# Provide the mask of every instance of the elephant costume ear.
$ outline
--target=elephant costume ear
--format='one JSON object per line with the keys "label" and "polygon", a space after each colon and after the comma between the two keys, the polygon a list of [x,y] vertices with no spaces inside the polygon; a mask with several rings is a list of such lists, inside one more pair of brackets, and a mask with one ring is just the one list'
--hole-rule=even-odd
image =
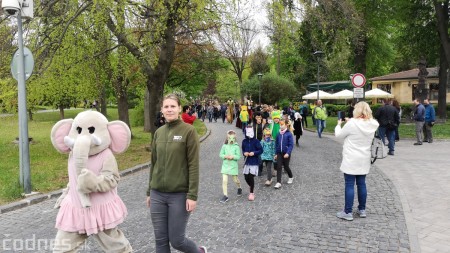
{"label": "elephant costume ear", "polygon": [[131,132],[128,126],[122,121],[113,121],[108,123],[108,129],[111,139],[110,149],[111,149],[113,153],[119,154],[125,152],[127,149],[130,143],[131,139]]}
{"label": "elephant costume ear", "polygon": [[64,143],[64,137],[68,136],[72,126],[73,120],[74,119],[66,119],[58,122],[53,126],[51,133],[51,140],[54,147],[61,153],[68,153],[70,152],[70,148]]}

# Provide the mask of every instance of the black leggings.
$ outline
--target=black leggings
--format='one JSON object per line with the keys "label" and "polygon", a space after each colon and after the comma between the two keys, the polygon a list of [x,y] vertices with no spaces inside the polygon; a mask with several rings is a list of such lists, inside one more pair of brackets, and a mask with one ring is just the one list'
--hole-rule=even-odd
{"label": "black leggings", "polygon": [[277,156],[277,182],[280,183],[281,183],[282,175],[282,167],[284,167],[284,169],[287,173],[289,178],[292,178],[293,176],[292,172],[289,166],[290,159],[290,155],[287,159],[283,157],[285,153],[278,153]]}
{"label": "black leggings", "polygon": [[250,193],[253,193],[254,191],[254,178],[256,176],[250,173],[248,174],[244,174],[245,180],[250,187]]}

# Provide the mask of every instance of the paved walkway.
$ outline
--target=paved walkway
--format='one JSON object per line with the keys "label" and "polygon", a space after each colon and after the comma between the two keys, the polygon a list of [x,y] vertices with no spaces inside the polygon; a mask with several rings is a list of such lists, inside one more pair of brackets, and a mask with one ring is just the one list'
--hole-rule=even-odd
{"label": "paved walkway", "polygon": [[396,147],[395,156],[377,161],[376,164],[388,177],[396,187],[398,193],[399,193],[407,223],[411,244],[411,248],[418,252],[428,253],[437,252],[450,252],[450,154],[450,142],[446,141],[435,141],[433,144],[425,143],[421,146],[413,146],[414,140],[402,140],[396,143]]}
{"label": "paved walkway", "polygon": [[[400,162],[403,153],[412,148],[407,143],[399,142],[396,156],[377,162],[377,166],[385,167],[383,173],[375,167],[367,178],[368,192],[367,219],[356,218],[351,222],[337,219],[334,214],[343,207],[344,198],[343,194],[344,188],[343,176],[339,169],[342,146],[333,136],[326,136],[319,140],[314,133],[306,132],[302,138],[300,147],[295,148],[292,156],[291,163],[295,179],[292,185],[283,184],[280,190],[264,186],[264,177],[257,179],[256,200],[250,203],[246,198],[248,188],[244,187],[244,197],[238,197],[232,193],[236,190],[233,184],[229,183],[230,201],[224,205],[218,201],[221,196],[221,181],[219,151],[225,137],[226,130],[236,128],[230,125],[219,123],[206,123],[212,134],[201,144],[201,176],[198,209],[191,217],[186,234],[200,245],[206,245],[210,252],[217,253],[240,252],[245,253],[250,252],[267,253],[280,252],[413,252],[415,234],[409,235],[407,222],[411,221],[408,208],[406,218],[403,209],[405,205],[403,199],[408,193],[404,187],[396,188],[387,176],[386,169],[394,170],[407,169],[407,164]],[[49,252],[49,246],[57,231],[53,228],[57,211],[53,209],[53,199],[0,215],[0,245],[2,252]],[[123,178],[119,186],[119,192],[129,210],[129,215],[121,227],[133,246],[135,252],[154,252],[153,228],[150,221],[149,212],[145,206],[145,191],[148,185],[148,169]],[[89,239],[83,252],[101,252],[94,240]],[[445,195],[444,184],[434,199]],[[437,174],[436,180],[444,180],[445,175]],[[441,210],[441,205],[431,208],[427,204],[428,210],[437,209]],[[242,186],[246,185],[242,175],[240,175]],[[394,166],[386,166],[392,162],[399,162]],[[239,130],[239,141],[243,140]],[[441,143],[430,144],[437,147]],[[440,225],[449,227],[445,222]],[[417,171],[422,166],[417,164]],[[430,189],[423,187],[428,193]],[[413,205],[410,200],[409,209]],[[284,183],[287,178],[283,175]],[[401,151],[404,144],[405,151]],[[433,167],[428,165],[430,171]]]}

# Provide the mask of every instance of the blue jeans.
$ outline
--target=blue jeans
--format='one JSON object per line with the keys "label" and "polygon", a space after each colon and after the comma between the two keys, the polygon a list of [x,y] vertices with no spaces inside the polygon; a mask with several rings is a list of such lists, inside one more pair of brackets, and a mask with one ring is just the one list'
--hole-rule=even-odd
{"label": "blue jeans", "polygon": [[244,136],[245,139],[246,133],[246,128],[248,124],[248,122],[242,122],[242,128]]}
{"label": "blue jeans", "polygon": [[153,224],[155,237],[156,251],[158,253],[171,253],[170,246],[182,252],[198,253],[199,249],[196,244],[185,236],[186,228],[190,214],[186,209],[186,193],[165,193],[151,190],[151,198],[150,205],[151,219]]}
{"label": "blue jeans", "polygon": [[378,129],[378,132],[381,139],[386,146],[385,140],[387,136],[388,142],[388,146],[389,152],[394,152],[395,138],[395,129],[390,130],[385,127],[380,126]]}
{"label": "blue jeans", "polygon": [[317,132],[320,139],[321,137],[321,135],[325,126],[325,120],[323,120],[317,119],[316,122]]}
{"label": "blue jeans", "polygon": [[354,199],[354,190],[355,180],[356,182],[358,194],[358,204],[359,202],[358,209],[361,210],[365,210],[366,208],[367,190],[365,181],[366,175],[353,175],[345,174],[344,172],[345,186],[345,207],[344,211],[347,213],[351,213],[352,211]]}

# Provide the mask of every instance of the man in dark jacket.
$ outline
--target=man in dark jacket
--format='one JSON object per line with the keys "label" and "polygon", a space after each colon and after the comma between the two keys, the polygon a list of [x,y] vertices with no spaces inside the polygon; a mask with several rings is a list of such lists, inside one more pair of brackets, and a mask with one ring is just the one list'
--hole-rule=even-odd
{"label": "man in dark jacket", "polygon": [[394,155],[395,139],[395,129],[398,125],[400,121],[398,112],[394,106],[390,105],[389,101],[386,99],[383,101],[384,105],[377,110],[375,117],[379,123],[378,134],[385,145],[385,138],[387,137],[388,141],[389,155]]}
{"label": "man in dark jacket", "polygon": [[434,142],[433,141],[432,130],[433,125],[434,127],[435,119],[435,110],[432,104],[430,104],[428,99],[425,99],[424,101],[425,113],[425,121],[423,129],[424,135],[424,139],[423,141],[430,143]]}
{"label": "man in dark jacket", "polygon": [[422,145],[423,135],[423,129],[425,118],[425,108],[421,103],[420,99],[417,98],[413,101],[415,106],[414,115],[415,127],[417,142],[413,144],[415,145]]}

